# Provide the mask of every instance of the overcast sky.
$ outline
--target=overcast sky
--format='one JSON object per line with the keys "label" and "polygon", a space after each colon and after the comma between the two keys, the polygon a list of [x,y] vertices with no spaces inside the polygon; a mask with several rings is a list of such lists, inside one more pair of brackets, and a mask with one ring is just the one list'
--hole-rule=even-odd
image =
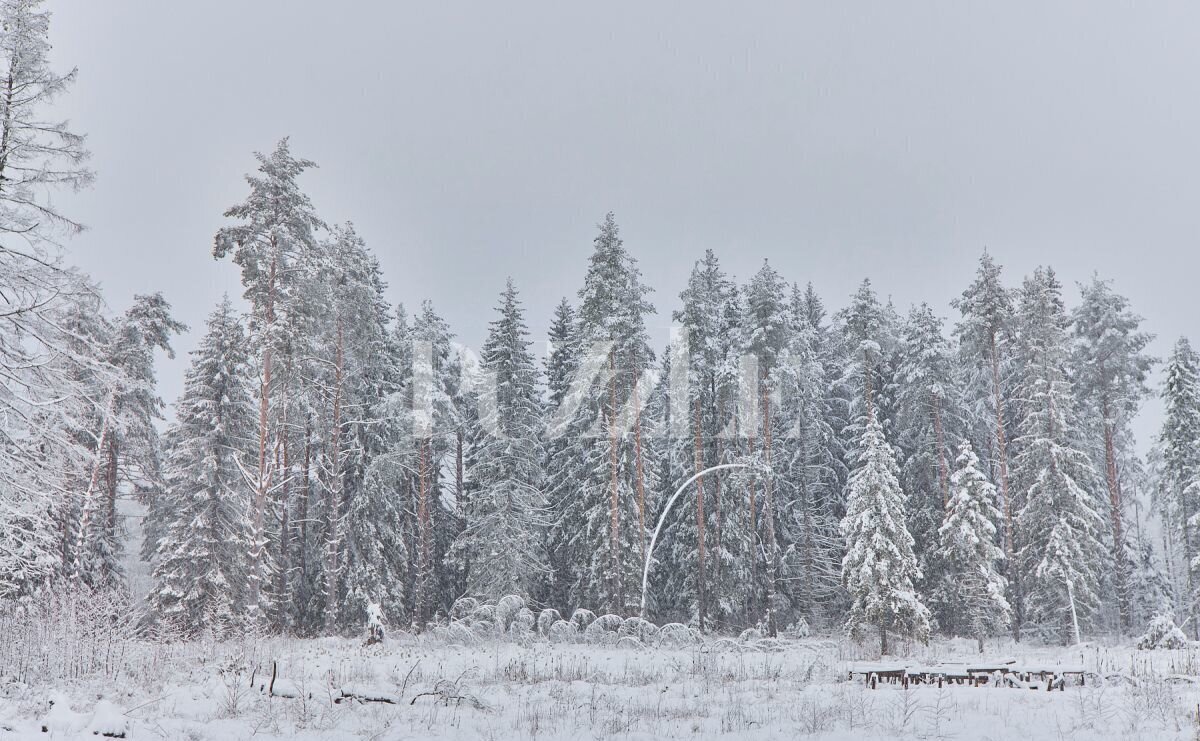
{"label": "overcast sky", "polygon": [[[384,264],[392,299],[413,305],[430,297],[466,343],[478,346],[507,274],[515,279],[530,310],[530,327],[542,339],[553,304],[579,289],[597,222],[612,209],[660,309],[656,345],[666,343],[669,317],[693,261],[709,247],[743,280],[767,257],[790,281],[811,281],[836,309],[865,275],[901,306],[927,299],[946,317],[987,246],[1013,281],[1040,263],[1052,264],[1070,290],[1096,270],[1132,299],[1164,356],[1176,335],[1197,333],[1200,92],[1200,4],[1096,3],[499,3],[159,2],[50,0],[54,64],[80,67],[79,83],[61,106],[89,139],[99,180],[90,192],[58,200],[91,228],[69,246],[75,260],[102,282],[113,310],[122,310],[133,293],[161,290],[194,331],[176,343],[183,356],[195,346],[203,318],[225,290],[239,294],[236,267],[211,259],[211,243],[226,207],[244,198],[253,153],[291,135],[294,152],[321,164],[302,181],[327,221],[352,220]],[[169,401],[179,392],[184,365],[160,364],[161,388]],[[1144,443],[1159,413],[1154,402],[1137,427]]]}

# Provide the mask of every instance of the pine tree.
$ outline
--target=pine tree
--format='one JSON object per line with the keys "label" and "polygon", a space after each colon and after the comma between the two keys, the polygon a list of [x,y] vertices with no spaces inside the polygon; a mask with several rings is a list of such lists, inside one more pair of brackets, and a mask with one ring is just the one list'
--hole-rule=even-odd
{"label": "pine tree", "polygon": [[[709,249],[703,258],[694,265],[686,288],[680,295],[683,307],[672,315],[681,330],[672,354],[664,358],[664,386],[661,392],[663,413],[681,415],[681,419],[664,418],[657,438],[668,441],[667,452],[663,457],[660,478],[670,482],[680,481],[717,464],[718,438],[723,421],[718,396],[718,379],[723,358],[722,312],[734,286],[722,269],[714,253]],[[710,594],[710,561],[728,559],[728,553],[713,553],[716,545],[712,499],[716,491],[717,475],[698,478],[690,507],[683,507],[669,538],[669,592],[682,604],[684,615],[680,616],[705,631],[713,613]],[[668,396],[673,393],[683,395],[673,399]],[[674,384],[683,386],[682,393]]]}
{"label": "pine tree", "polygon": [[251,191],[247,200],[226,210],[225,216],[239,222],[218,231],[214,241],[213,256],[219,259],[231,254],[234,262],[241,268],[246,300],[251,304],[251,340],[258,350],[261,379],[258,395],[259,407],[254,492],[250,510],[251,530],[249,561],[247,608],[251,624],[261,624],[268,614],[269,601],[266,592],[273,577],[265,517],[269,502],[286,476],[274,454],[280,440],[280,417],[271,402],[282,392],[280,380],[273,375],[275,359],[287,355],[289,340],[306,335],[303,295],[316,246],[315,232],[325,226],[315,213],[308,196],[301,191],[295,179],[315,163],[292,156],[287,139],[283,139],[270,156],[256,153],[260,176],[246,176]]}
{"label": "pine tree", "polygon": [[466,526],[455,547],[470,554],[466,593],[494,601],[510,593],[531,598],[549,570],[544,549],[545,506],[542,465],[544,454],[540,440],[541,410],[538,398],[536,364],[529,350],[528,332],[518,294],[510,278],[482,350],[482,368],[494,385],[494,396],[483,405],[480,422],[483,436],[468,473],[475,486],[466,511]]}
{"label": "pine tree", "polygon": [[163,535],[155,541],[154,585],[148,599],[151,610],[159,622],[188,635],[207,630],[217,633],[238,627],[247,593],[247,544],[249,533],[245,523],[250,494],[233,457],[251,448],[254,425],[253,397],[246,381],[250,366],[245,333],[227,297],[208,318],[205,333],[187,371],[184,392],[176,405],[175,420],[167,432],[166,487],[157,511]]}
{"label": "pine tree", "polygon": [[1130,311],[1127,299],[1113,292],[1109,284],[1095,276],[1090,283],[1081,287],[1081,304],[1075,309],[1073,323],[1076,342],[1072,358],[1072,375],[1082,415],[1087,424],[1096,467],[1105,472],[1114,570],[1112,577],[1120,633],[1124,633],[1134,625],[1131,619],[1130,545],[1125,525],[1127,503],[1123,491],[1129,485],[1123,481],[1128,469],[1137,464],[1129,460],[1134,454],[1130,422],[1149,393],[1146,379],[1155,360],[1143,352],[1154,336],[1138,330],[1142,319]]}
{"label": "pine tree", "polygon": [[1020,508],[1016,523],[1018,540],[1017,565],[1022,574],[1025,616],[1046,633],[1068,640],[1088,624],[1099,605],[1099,578],[1104,567],[1105,549],[1100,539],[1102,520],[1093,491],[1097,476],[1078,440],[1072,392],[1066,369],[1069,321],[1061,296],[1061,287],[1052,271],[1040,268],[1023,284],[1019,311],[1020,335],[1019,359],[1023,374],[1020,392],[1022,419],[1014,446],[1018,451],[1014,464],[1013,478]]}
{"label": "pine tree", "polygon": [[965,441],[961,444],[949,485],[951,493],[943,522],[938,531],[939,541],[937,559],[944,571],[938,589],[939,602],[944,605],[942,626],[950,634],[960,631],[977,639],[980,653],[986,636],[1006,627],[1011,616],[1011,609],[1005,597],[1006,581],[997,568],[1005,556],[999,544],[997,523],[1003,518],[996,505],[997,491],[980,469],[978,459],[969,443]]}
{"label": "pine tree", "polygon": [[852,602],[845,628],[854,639],[861,639],[869,627],[879,632],[881,654],[889,651],[889,632],[926,642],[930,631],[928,610],[916,594],[914,584],[921,576],[913,548],[913,540],[906,527],[906,497],[900,486],[894,454],[875,415],[869,411],[857,446],[859,464],[850,476],[847,494],[847,513],[840,526],[847,542],[847,552],[843,561],[843,574]]}
{"label": "pine tree", "polygon": [[[756,391],[752,416],[747,422],[751,451],[754,451],[756,440],[766,466],[773,467],[775,426],[779,424],[778,410],[772,402],[772,393],[778,391],[778,376],[787,360],[792,330],[786,296],[786,284],[775,270],[766,261],[746,288],[748,350],[757,363]],[[778,534],[775,477],[772,473],[761,480],[762,493],[761,514],[756,506],[757,481],[751,484],[749,517],[756,540],[751,565],[750,610],[759,610],[758,589],[763,589],[764,598],[761,604],[769,637],[775,637],[778,629],[776,616],[782,555]]]}
{"label": "pine tree", "polygon": [[448,510],[443,490],[442,469],[448,449],[447,433],[456,428],[454,399],[459,368],[451,346],[452,335],[447,324],[436,312],[431,302],[424,301],[420,313],[414,317],[412,378],[413,392],[413,436],[416,442],[415,539],[415,579],[413,597],[414,621],[420,626],[433,618],[440,606],[448,606],[460,594],[450,594],[444,556],[457,533],[449,520],[454,513]]}

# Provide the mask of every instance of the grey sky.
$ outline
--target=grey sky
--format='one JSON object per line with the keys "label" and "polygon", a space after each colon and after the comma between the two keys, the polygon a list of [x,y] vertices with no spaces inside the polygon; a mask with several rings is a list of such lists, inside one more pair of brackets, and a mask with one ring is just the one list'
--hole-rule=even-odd
{"label": "grey sky", "polygon": [[[1194,4],[1002,3],[494,3],[160,2],[51,0],[55,66],[80,66],[80,81],[62,107],[88,137],[99,178],[93,191],[59,199],[92,229],[70,245],[75,260],[104,283],[112,307],[122,309],[132,293],[162,290],[194,331],[223,291],[238,293],[235,266],[211,260],[211,240],[225,208],[243,197],[252,153],[290,134],[294,151],[322,165],[303,181],[326,220],[352,220],[384,264],[393,300],[433,299],[463,341],[478,345],[508,273],[518,281],[540,340],[553,304],[579,287],[597,222],[611,208],[656,295],[659,346],[692,262],[710,247],[743,280],[767,257],[790,281],[812,281],[833,308],[867,275],[901,306],[927,299],[946,317],[986,245],[1015,281],[1039,263],[1053,264],[1068,287],[1097,270],[1133,300],[1164,355],[1175,335],[1194,332],[1200,190],[1200,44],[1200,6]],[[172,400],[181,386],[183,360],[160,366],[163,394]],[[1144,443],[1157,415],[1156,402],[1138,426]],[[195,331],[176,345],[184,358],[197,339]]]}

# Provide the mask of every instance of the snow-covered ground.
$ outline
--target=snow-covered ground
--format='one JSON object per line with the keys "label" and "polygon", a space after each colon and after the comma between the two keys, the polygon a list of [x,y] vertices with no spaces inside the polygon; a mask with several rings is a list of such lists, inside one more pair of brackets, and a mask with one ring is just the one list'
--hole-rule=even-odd
{"label": "snow-covered ground", "polygon": [[[383,645],[364,646],[361,640],[341,639],[160,643],[90,638],[5,650],[0,707],[0,738],[94,739],[107,732],[135,739],[698,739],[885,739],[889,738],[972,739],[1193,739],[1197,737],[1198,667],[1195,649],[1146,651],[1086,645],[1068,649],[990,644],[985,655],[1028,663],[1082,665],[1089,672],[1086,684],[1052,692],[995,687],[882,685],[874,691],[846,677],[852,662],[872,659],[870,649],[839,640],[707,641],[698,645],[588,645],[493,638],[452,642],[445,635],[416,637],[393,633]],[[979,659],[973,645],[964,641],[912,647],[912,658],[924,662]],[[374,701],[346,699],[345,693]]]}

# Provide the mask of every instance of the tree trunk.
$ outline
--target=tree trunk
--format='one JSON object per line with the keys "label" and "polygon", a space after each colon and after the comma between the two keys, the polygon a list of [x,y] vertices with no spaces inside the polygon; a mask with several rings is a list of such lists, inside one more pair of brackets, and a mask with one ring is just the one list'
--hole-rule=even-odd
{"label": "tree trunk", "polygon": [[767,563],[767,586],[766,593],[767,625],[768,637],[777,638],[777,630],[775,610],[775,593],[777,586],[779,563],[779,553],[776,540],[774,506],[774,477],[770,469],[772,462],[772,439],[770,398],[768,385],[765,376],[760,383],[763,425],[763,446],[765,462],[768,468],[768,472],[764,480],[764,517],[766,521],[767,539],[766,553]]}
{"label": "tree trunk", "polygon": [[639,393],[636,380],[632,391],[635,417],[634,426],[635,468],[638,514],[638,522],[641,560],[644,564],[647,555],[646,550],[646,528],[643,457],[641,430],[641,411]]}
{"label": "tree trunk", "polygon": [[620,552],[620,532],[618,450],[618,414],[616,396],[615,351],[610,351],[609,411],[610,445],[610,554],[612,573],[612,581],[610,585],[613,613],[624,614],[624,594]]}
{"label": "tree trunk", "polygon": [[[746,591],[746,606],[747,620],[750,625],[756,625],[758,621],[757,601],[758,591],[758,560],[757,545],[758,541],[757,518],[757,494],[756,477],[752,476],[747,478],[749,490],[748,495],[749,532],[748,545],[748,556],[750,564],[750,582]],[[747,454],[753,456],[755,449],[755,440],[752,427],[747,442]]]}
{"label": "tree trunk", "polygon": [[881,651],[881,655],[886,656],[889,650],[888,643],[888,636],[886,628],[881,624],[879,627],[879,631]]}
{"label": "tree trunk", "polygon": [[[455,499],[459,520],[460,532],[466,528],[467,498],[465,487],[464,453],[465,443],[463,428],[459,427],[456,431],[455,470]],[[469,574],[471,562],[469,549],[465,549],[462,553],[462,576]]]}
{"label": "tree trunk", "polygon": [[945,451],[944,427],[942,417],[940,398],[937,394],[931,394],[936,443],[937,447],[937,456],[939,479],[943,497],[943,512],[947,509],[950,495],[949,478],[949,467]]}
{"label": "tree trunk", "polygon": [[[704,477],[699,477],[696,482],[697,571],[697,603],[698,627],[701,632],[705,631],[707,604],[706,569],[706,555],[705,551],[706,529],[704,486]],[[702,417],[700,399],[697,395],[694,412],[694,471],[698,473],[704,469],[703,455]]]}
{"label": "tree trunk", "polygon": [[274,304],[278,272],[279,247],[276,240],[272,237],[272,253],[264,317],[262,356],[262,378],[260,386],[260,400],[258,432],[258,468],[252,505],[251,534],[247,580],[249,590],[246,608],[250,625],[256,626],[261,624],[263,617],[261,592],[263,575],[263,550],[265,546],[264,514],[271,476],[268,467],[270,395],[272,381],[273,345],[272,331],[275,319]]}
{"label": "tree trunk", "polygon": [[340,449],[342,399],[344,376],[344,333],[340,316],[337,322],[337,338],[335,364],[335,374],[330,451],[331,460],[329,489],[330,497],[326,565],[324,625],[326,634],[332,634],[336,626],[338,607],[341,546],[341,533],[343,501],[342,496],[341,447]]}
{"label": "tree trunk", "polygon": [[431,617],[433,569],[432,558],[432,519],[430,509],[430,470],[431,442],[428,438],[419,442],[417,519],[418,531],[416,615],[419,630]]}
{"label": "tree trunk", "polygon": [[110,391],[97,440],[95,458],[88,486],[83,496],[75,550],[75,560],[73,573],[75,580],[82,580],[86,567],[86,541],[94,506],[93,502],[103,463],[115,406],[115,393]]}
{"label": "tree trunk", "polygon": [[1111,523],[1114,541],[1114,555],[1116,594],[1118,606],[1119,634],[1124,635],[1129,625],[1128,577],[1123,538],[1122,499],[1118,470],[1114,423],[1111,417],[1111,406],[1106,393],[1102,402],[1104,421],[1104,438],[1106,481],[1110,500]]}
{"label": "tree trunk", "polygon": [[311,488],[312,431],[311,418],[306,420],[304,444],[304,453],[302,479],[302,488],[300,492],[298,506],[299,534],[298,532],[299,546],[297,550],[298,560],[299,591],[296,608],[297,617],[302,621],[304,614],[303,609],[308,603],[308,564],[307,560],[309,539],[308,534]]}
{"label": "tree trunk", "polygon": [[280,601],[278,612],[282,625],[291,626],[295,612],[290,593],[291,559],[291,530],[292,526],[290,515],[291,502],[290,481],[289,435],[287,418],[288,398],[285,390],[281,405],[283,417],[280,427],[280,435],[276,458],[276,468],[282,474],[280,498],[280,539],[277,564],[276,591]]}

